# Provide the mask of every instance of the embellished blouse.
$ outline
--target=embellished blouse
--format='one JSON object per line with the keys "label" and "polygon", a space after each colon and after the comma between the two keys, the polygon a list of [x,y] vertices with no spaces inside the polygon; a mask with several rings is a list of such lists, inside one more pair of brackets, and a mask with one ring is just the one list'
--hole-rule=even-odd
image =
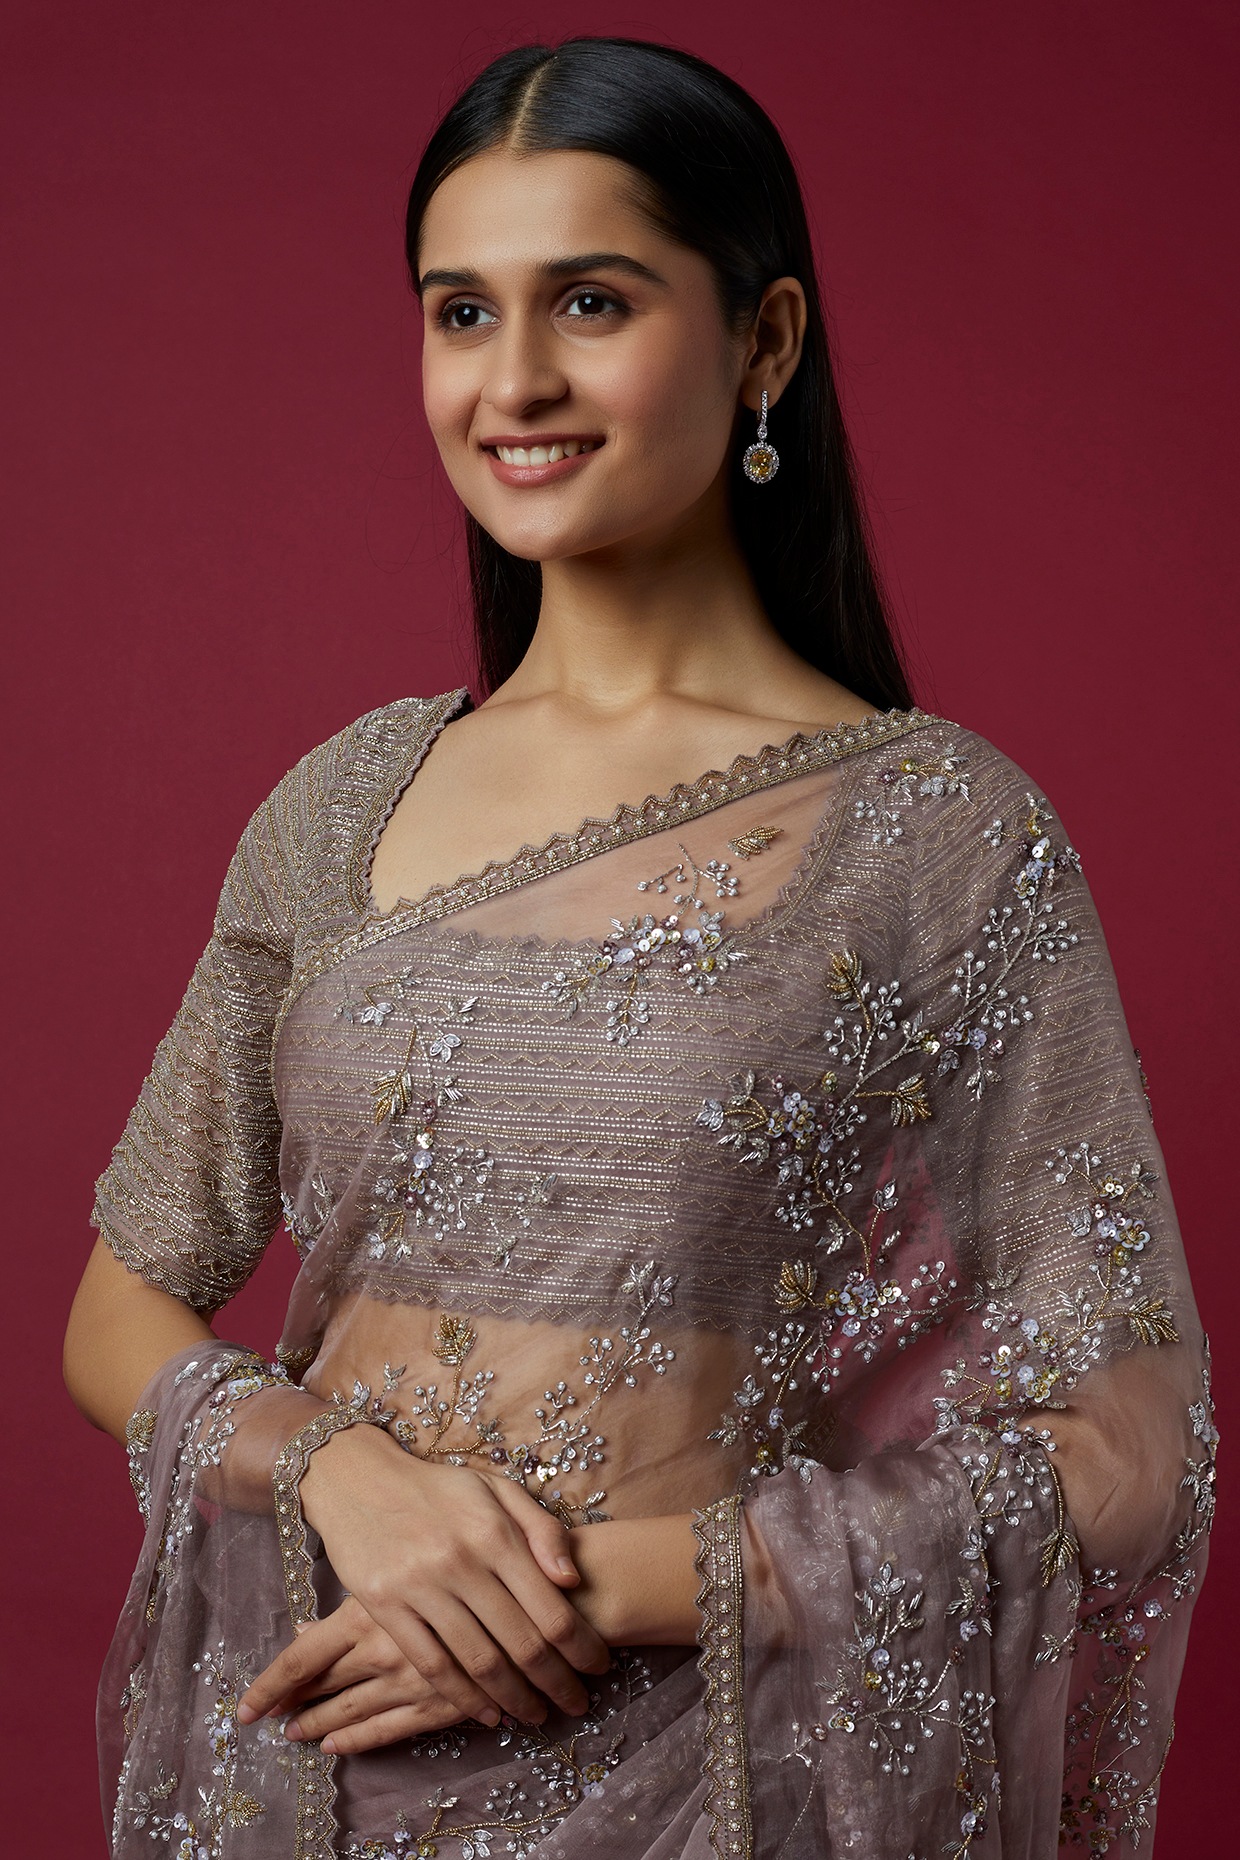
{"label": "embellished blouse", "polygon": [[[179,1860],[577,1859],[599,1846],[619,1860],[806,1860],[1148,1853],[1193,1601],[1206,1566],[1216,1447],[1208,1356],[1141,1072],[1080,861],[1037,785],[976,732],[915,708],[792,738],[381,911],[369,872],[381,831],[437,735],[470,701],[463,690],[377,709],[303,758],[251,819],[228,873],[211,938],[99,1187],[94,1222],[125,1265],[206,1315],[226,1305],[283,1225],[299,1261],[276,1363],[227,1341],[183,1352],[155,1376],[130,1424],[130,1465],[147,1535],[100,1685],[101,1781],[115,1860],[166,1849]],[[466,1723],[352,1757],[236,1720],[237,1696],[304,1621],[334,1605],[340,1586],[297,1501],[307,1454],[337,1425],[383,1425],[409,1453],[511,1478],[568,1525],[691,1511],[700,1586],[694,1647],[616,1648],[582,1718]],[[228,1474],[242,1434],[270,1456],[270,1503],[259,1508]]]}

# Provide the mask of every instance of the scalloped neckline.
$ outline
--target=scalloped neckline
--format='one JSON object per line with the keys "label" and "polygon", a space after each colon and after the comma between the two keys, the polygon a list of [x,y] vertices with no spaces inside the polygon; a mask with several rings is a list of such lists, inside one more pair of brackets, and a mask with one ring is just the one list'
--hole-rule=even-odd
{"label": "scalloped neckline", "polygon": [[871,712],[855,723],[843,722],[813,732],[797,730],[782,742],[765,744],[755,752],[740,751],[725,768],[714,768],[635,803],[621,802],[605,817],[587,816],[572,830],[557,830],[538,843],[525,842],[514,854],[485,862],[481,867],[431,887],[417,899],[399,897],[385,910],[378,907],[371,883],[377,847],[394,811],[443,729],[460,712],[474,708],[465,686],[447,695],[430,731],[418,743],[417,750],[374,825],[358,873],[363,925],[376,928],[408,917],[414,924],[439,919],[608,849],[663,830],[745,796],[941,719],[916,707]]}

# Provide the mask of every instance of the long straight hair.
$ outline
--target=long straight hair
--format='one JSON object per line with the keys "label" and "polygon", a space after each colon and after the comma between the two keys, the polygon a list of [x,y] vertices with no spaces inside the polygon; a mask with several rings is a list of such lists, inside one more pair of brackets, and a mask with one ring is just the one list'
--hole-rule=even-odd
{"label": "long straight hair", "polygon": [[[470,158],[504,145],[520,152],[587,151],[619,159],[642,178],[641,205],[661,231],[712,264],[725,327],[737,333],[751,326],[764,287],[778,276],[796,276],[805,290],[808,314],[801,360],[770,419],[781,463],[777,482],[757,488],[742,476],[739,445],[730,490],[730,519],[766,612],[777,631],[796,653],[878,708],[911,706],[909,682],[881,586],[835,382],[805,209],[794,166],[774,123],[740,85],[703,60],[670,46],[622,38],[574,37],[553,48],[531,43],[497,57],[467,86],[436,128],[419,163],[408,200],[405,247],[415,292],[421,227],[429,201],[441,182]],[[509,553],[467,512],[466,523],[479,678],[488,693],[515,671],[533,636],[541,599],[541,566]]]}

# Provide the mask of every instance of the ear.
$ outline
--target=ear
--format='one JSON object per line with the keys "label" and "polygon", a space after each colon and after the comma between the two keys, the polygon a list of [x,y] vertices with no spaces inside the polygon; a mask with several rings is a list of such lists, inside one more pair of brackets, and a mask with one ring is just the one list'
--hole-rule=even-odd
{"label": "ear", "polygon": [[807,318],[805,291],[799,280],[791,276],[783,276],[766,285],[758,306],[748,345],[741,388],[741,399],[745,405],[755,411],[759,408],[763,389],[767,391],[769,404],[774,406],[795,371],[801,356]]}

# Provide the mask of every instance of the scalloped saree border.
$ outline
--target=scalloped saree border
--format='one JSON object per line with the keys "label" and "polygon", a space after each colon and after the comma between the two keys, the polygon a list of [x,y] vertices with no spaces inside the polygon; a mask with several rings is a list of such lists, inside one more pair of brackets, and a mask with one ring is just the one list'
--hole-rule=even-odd
{"label": "scalloped saree border", "polygon": [[743,1697],[743,1575],[740,1541],[742,1495],[731,1494],[693,1513],[693,1528],[698,1544],[693,1567],[703,1580],[696,1600],[700,1615],[698,1667],[705,1681],[702,1772],[708,1784],[706,1806],[711,1822],[710,1841],[717,1860],[750,1860],[754,1848]]}

